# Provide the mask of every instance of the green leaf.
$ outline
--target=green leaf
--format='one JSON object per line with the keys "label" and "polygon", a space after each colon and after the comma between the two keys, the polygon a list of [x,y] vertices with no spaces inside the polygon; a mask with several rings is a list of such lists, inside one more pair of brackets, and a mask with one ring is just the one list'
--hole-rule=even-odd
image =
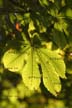
{"label": "green leaf", "polygon": [[25,84],[28,88],[32,90],[37,89],[39,88],[40,82],[40,75],[39,68],[37,62],[37,56],[35,51],[31,48],[28,53],[29,54],[28,58],[27,63],[21,72],[22,72],[22,74],[23,80]]}
{"label": "green leaf", "polygon": [[68,25],[67,24],[63,19],[59,19],[59,21],[54,24],[54,28],[57,29],[57,30],[63,32],[61,31],[66,30]]}
{"label": "green leaf", "polygon": [[67,61],[66,65],[67,69],[67,73],[70,74],[72,74],[72,61]]}
{"label": "green leaf", "polygon": [[0,0],[0,7],[2,7],[3,3],[3,2],[4,1]]}
{"label": "green leaf", "polygon": [[72,18],[72,9],[70,8],[68,8],[66,12],[66,16],[70,18]]}
{"label": "green leaf", "polygon": [[53,35],[52,39],[53,43],[53,48],[54,48],[56,44],[56,48],[59,47],[60,48],[64,48],[66,45],[68,40],[66,38],[64,32],[59,32],[61,31],[54,30],[52,34]]}
{"label": "green leaf", "polygon": [[59,77],[63,78],[67,78],[65,76],[65,65],[63,60],[59,54],[58,55],[57,51],[53,51],[49,50],[46,48],[38,48],[38,47],[36,48],[32,47],[28,46],[30,47],[27,46],[26,48],[22,49],[22,51],[17,52],[13,52],[16,51],[12,49],[7,51],[4,55],[3,57],[3,61],[5,68],[9,69],[8,70],[16,72],[19,71],[21,72],[22,78],[25,85],[25,86],[31,90],[37,90],[39,87],[41,79],[41,71],[40,73],[41,69],[40,71],[38,63],[39,64],[41,65],[42,72],[42,76],[43,82],[45,86],[52,94],[57,95],[57,92],[60,92],[61,88],[61,85]]}
{"label": "green leaf", "polygon": [[21,70],[24,65],[24,62],[25,58],[24,51],[25,53],[27,49],[28,51],[28,47],[24,49],[23,52],[19,52],[13,49],[9,49],[4,55],[2,61],[4,65],[4,67],[11,71],[16,72]]}
{"label": "green leaf", "polygon": [[52,94],[56,95],[56,92],[59,92],[61,90],[61,86],[59,77],[64,78],[65,78],[65,66],[64,62],[61,58],[57,53],[58,52],[52,51],[48,51],[47,49],[41,48],[42,49],[38,50],[38,55],[40,59],[41,63],[43,78],[43,82],[45,86]]}
{"label": "green leaf", "polygon": [[44,5],[48,6],[48,1],[46,0],[39,0],[40,3],[43,7]]}

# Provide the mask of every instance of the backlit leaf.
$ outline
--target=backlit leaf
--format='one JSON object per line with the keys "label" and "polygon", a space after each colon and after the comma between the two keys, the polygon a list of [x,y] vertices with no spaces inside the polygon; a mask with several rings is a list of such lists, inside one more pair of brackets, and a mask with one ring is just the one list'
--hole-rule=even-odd
{"label": "backlit leaf", "polygon": [[61,85],[59,77],[64,78],[65,78],[65,66],[64,62],[60,56],[54,51],[47,51],[47,49],[42,49],[44,48],[40,49],[40,52],[38,49],[38,55],[40,59],[41,63],[43,78],[43,82],[45,86],[52,94],[56,95],[56,92],[59,92],[61,89]]}
{"label": "backlit leaf", "polygon": [[25,53],[28,48],[27,48],[22,52],[20,53],[13,49],[9,49],[4,55],[2,61],[4,63],[4,67],[11,71],[17,72],[17,71],[21,70],[21,69],[24,65],[24,60],[25,58],[24,51]]}
{"label": "backlit leaf", "polygon": [[40,84],[40,74],[37,62],[37,56],[35,51],[32,50],[34,49],[30,49],[28,58],[27,63],[24,68],[23,67],[22,74],[23,80],[25,84],[29,89],[33,90],[38,88]]}

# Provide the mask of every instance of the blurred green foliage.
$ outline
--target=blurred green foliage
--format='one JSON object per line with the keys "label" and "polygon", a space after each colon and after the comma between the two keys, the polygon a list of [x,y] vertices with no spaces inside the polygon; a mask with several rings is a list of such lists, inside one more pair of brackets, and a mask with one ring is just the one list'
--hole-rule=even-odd
{"label": "blurred green foliage", "polygon": [[[72,108],[72,0],[0,0],[0,107],[3,108],[29,108]],[[28,33],[30,37],[37,35],[41,41],[43,46],[53,51],[54,50],[58,50],[59,48],[59,53],[63,58],[65,62],[66,66],[66,75],[67,79],[61,79],[62,89],[60,93],[58,93],[56,97],[51,94],[50,93],[44,86],[43,82],[41,82],[40,87],[37,89],[39,90],[32,91],[27,88],[24,84],[22,78],[22,76],[18,73],[12,72],[5,68],[2,62],[2,58],[5,53],[8,49],[16,49],[17,51],[21,51],[19,50],[24,47],[23,44],[24,40],[27,44],[29,40],[30,42],[30,38],[28,37]],[[37,40],[33,41],[36,43],[39,41]],[[18,27],[17,25],[18,23]]]}

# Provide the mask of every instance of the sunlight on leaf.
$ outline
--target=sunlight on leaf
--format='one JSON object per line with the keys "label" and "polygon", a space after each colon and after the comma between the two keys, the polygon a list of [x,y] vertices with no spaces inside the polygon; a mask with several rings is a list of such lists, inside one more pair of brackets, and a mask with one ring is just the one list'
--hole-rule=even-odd
{"label": "sunlight on leaf", "polygon": [[48,0],[39,0],[40,3],[43,7],[44,5],[48,6]]}
{"label": "sunlight on leaf", "polygon": [[67,9],[66,14],[66,16],[72,18],[72,9],[68,8],[70,9]]}
{"label": "sunlight on leaf", "polygon": [[40,84],[40,74],[37,62],[37,57],[36,52],[33,51],[32,53],[32,48],[31,50],[30,48],[29,55],[26,66],[25,66],[21,72],[22,72],[22,74],[23,80],[25,84],[29,89],[34,90],[34,89],[38,89]]}
{"label": "sunlight on leaf", "polygon": [[[20,53],[15,50],[11,49],[7,51],[4,55],[2,61],[4,63],[4,67],[11,71],[17,72],[17,71],[21,70],[24,65],[25,55],[24,56],[24,51],[21,53]],[[27,49],[28,51],[28,48],[26,48],[25,51],[25,53]]]}
{"label": "sunlight on leaf", "polygon": [[43,82],[45,86],[52,94],[57,95],[56,92],[60,92],[61,88],[61,85],[59,77],[63,78],[67,78],[65,76],[65,66],[64,62],[61,58],[56,52],[52,51],[46,51],[48,50],[43,48],[39,50],[38,53],[39,58],[40,58],[42,70],[43,76]]}
{"label": "sunlight on leaf", "polygon": [[[21,52],[15,52],[15,50],[11,49],[6,52],[3,57],[3,59],[4,67],[11,71],[18,72],[16,71],[20,71],[20,73],[22,77],[24,83],[27,88],[31,90],[37,90],[39,88],[41,80],[42,77],[44,85],[53,95],[55,95],[56,96],[58,91],[59,93],[61,89],[61,84],[60,79],[59,77],[63,78],[67,78],[65,76],[65,64],[62,57],[59,55],[57,50],[55,51],[48,50],[47,48],[41,48],[29,46],[29,47],[24,48]],[[41,65],[42,73],[39,67],[39,65]],[[34,44],[36,44],[35,42]]]}

